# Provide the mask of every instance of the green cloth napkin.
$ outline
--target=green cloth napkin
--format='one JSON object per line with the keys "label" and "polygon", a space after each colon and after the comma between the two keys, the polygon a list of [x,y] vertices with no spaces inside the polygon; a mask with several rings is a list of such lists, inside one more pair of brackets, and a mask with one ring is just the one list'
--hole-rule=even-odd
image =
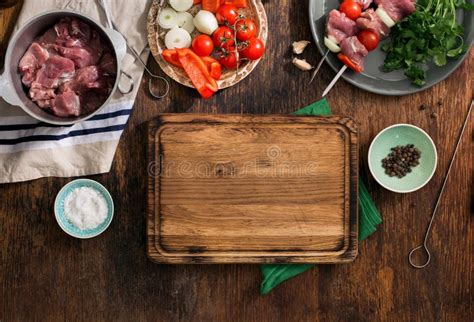
{"label": "green cloth napkin", "polygon": [[[286,280],[300,274],[314,266],[311,264],[266,264],[261,266],[261,269],[263,277],[260,290],[261,294],[267,294],[275,287]],[[380,214],[376,208],[374,203],[363,182],[359,176],[359,228],[358,239],[363,240],[377,230],[377,227],[382,221]],[[294,112],[293,115],[331,115],[331,110],[325,98],[321,100]]]}

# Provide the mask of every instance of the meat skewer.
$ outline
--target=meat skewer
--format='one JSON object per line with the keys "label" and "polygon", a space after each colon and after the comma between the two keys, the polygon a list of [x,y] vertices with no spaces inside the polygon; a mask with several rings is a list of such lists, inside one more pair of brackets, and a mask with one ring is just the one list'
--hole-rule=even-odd
{"label": "meat skewer", "polygon": [[347,68],[350,68],[357,72],[361,72],[363,70],[364,62],[364,58],[368,53],[368,51],[362,43],[358,40],[357,36],[353,36],[343,40],[341,43],[341,53],[337,55],[339,59],[344,62],[344,65],[339,71],[324,91],[322,97],[326,96],[342,75]]}
{"label": "meat skewer", "polygon": [[324,43],[329,48],[318,64],[311,77],[309,84],[311,84],[315,78],[320,68],[329,54],[329,51],[338,52],[340,51],[339,45],[343,39],[357,34],[358,30],[356,22],[350,19],[343,13],[335,9],[334,9],[329,12],[326,27],[326,36],[324,39]]}
{"label": "meat skewer", "polygon": [[[388,36],[390,29],[395,23],[416,10],[414,0],[374,0],[378,6],[377,10],[369,9],[362,13],[357,20],[357,26],[364,31],[369,30],[378,35],[380,40]],[[326,96],[348,67],[358,73],[363,71],[364,57],[368,54],[368,50],[373,50],[374,48],[366,48],[358,40],[356,36],[352,36],[341,41],[341,53],[337,56],[344,64],[334,78],[323,92],[322,97]]]}

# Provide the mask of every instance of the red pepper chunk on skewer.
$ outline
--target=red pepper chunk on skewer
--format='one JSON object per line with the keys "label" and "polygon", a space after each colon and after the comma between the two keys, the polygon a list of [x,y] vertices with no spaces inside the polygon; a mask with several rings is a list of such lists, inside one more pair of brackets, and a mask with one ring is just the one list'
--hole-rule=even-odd
{"label": "red pepper chunk on skewer", "polygon": [[352,61],[350,58],[345,55],[341,53],[340,52],[337,56],[341,62],[352,70],[357,73],[359,73],[363,71],[363,69]]}

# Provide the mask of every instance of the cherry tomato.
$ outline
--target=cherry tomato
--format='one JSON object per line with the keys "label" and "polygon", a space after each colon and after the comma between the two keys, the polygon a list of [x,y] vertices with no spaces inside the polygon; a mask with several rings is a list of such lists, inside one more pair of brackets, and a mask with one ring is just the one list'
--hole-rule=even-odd
{"label": "cherry tomato", "polygon": [[220,64],[228,69],[233,69],[237,68],[238,64],[238,58],[236,55],[235,51],[235,47],[231,47],[227,49],[223,49],[218,60]]}
{"label": "cherry tomato", "polygon": [[259,39],[257,38],[252,38],[248,40],[247,44],[243,50],[242,51],[242,56],[250,60],[256,60],[262,57],[265,49],[263,42]]}
{"label": "cherry tomato", "polygon": [[210,36],[203,34],[202,34],[195,37],[192,42],[192,49],[197,55],[202,56],[209,56],[212,52],[214,48],[214,44],[213,41]]}
{"label": "cherry tomato", "polygon": [[224,48],[228,48],[234,45],[234,32],[229,27],[225,26],[222,26],[218,28],[214,32],[212,36],[215,47]]}
{"label": "cherry tomato", "polygon": [[252,20],[247,18],[248,19],[243,19],[239,20],[236,24],[236,31],[237,31],[236,35],[237,39],[241,41],[245,41],[248,40],[256,35],[257,29],[257,28],[255,24]]}
{"label": "cherry tomato", "polygon": [[371,30],[362,30],[362,31],[358,33],[357,37],[359,41],[363,44],[368,51],[372,51],[372,50],[376,49],[379,43],[379,35],[375,32]]}
{"label": "cherry tomato", "polygon": [[236,7],[232,5],[228,5],[224,4],[224,5],[220,6],[216,14],[216,17],[219,24],[225,24],[227,23],[233,26],[239,16],[237,7]]}
{"label": "cherry tomato", "polygon": [[348,0],[346,0],[341,3],[339,7],[339,11],[343,13],[349,18],[353,20],[356,20],[360,15],[362,11],[360,4],[356,2]]}

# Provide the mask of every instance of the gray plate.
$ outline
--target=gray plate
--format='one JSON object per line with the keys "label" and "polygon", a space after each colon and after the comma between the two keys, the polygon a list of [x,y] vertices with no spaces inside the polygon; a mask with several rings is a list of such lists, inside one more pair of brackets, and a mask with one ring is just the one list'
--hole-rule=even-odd
{"label": "gray plate", "polygon": [[[427,78],[426,85],[420,88],[411,84],[411,80],[404,75],[403,71],[397,71],[386,73],[382,71],[385,55],[379,48],[369,53],[365,60],[365,69],[363,73],[357,74],[349,70],[344,73],[342,77],[347,81],[355,86],[373,93],[385,95],[406,95],[425,90],[448,77],[451,73],[455,71],[467,56],[468,52],[458,59],[448,59],[448,63],[444,67],[439,67],[432,65],[427,65]],[[309,0],[309,19],[313,37],[320,52],[323,56],[328,49],[324,46],[323,40],[325,33],[326,14],[331,10],[338,7],[340,1],[336,0]],[[474,37],[474,32],[472,11],[465,11],[459,10],[458,15],[458,22],[465,27],[464,40],[466,44],[471,45]],[[338,71],[343,65],[334,54],[330,53],[326,61],[330,65],[333,70]],[[474,0],[468,0],[471,4]]]}

